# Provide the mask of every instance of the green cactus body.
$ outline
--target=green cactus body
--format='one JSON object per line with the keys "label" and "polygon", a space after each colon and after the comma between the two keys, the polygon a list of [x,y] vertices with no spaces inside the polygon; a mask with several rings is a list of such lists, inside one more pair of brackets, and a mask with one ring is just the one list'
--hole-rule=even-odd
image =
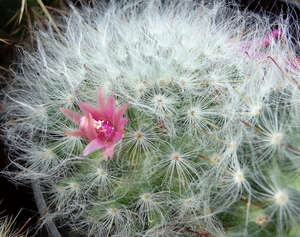
{"label": "green cactus body", "polygon": [[[38,49],[31,54],[24,54],[21,74],[16,72],[14,84],[6,90],[5,105],[9,121],[4,129],[9,138],[11,151],[17,153],[17,181],[41,183],[49,211],[44,218],[52,219],[59,226],[69,227],[72,236],[256,236],[295,236],[299,227],[300,206],[299,163],[299,64],[291,46],[286,25],[280,21],[278,30],[272,31],[266,19],[226,7],[224,2],[167,1],[163,4],[157,0],[119,3],[112,1],[107,5],[97,5],[94,9],[86,7],[80,10],[73,9],[69,17],[58,20],[64,39],[63,43],[53,31],[37,34]],[[82,110],[85,105],[76,102],[84,102],[96,106],[99,90],[103,90],[107,98],[115,98],[117,111],[126,103],[130,104],[122,118],[128,118],[122,138],[115,140],[113,157],[108,143],[102,148],[83,156],[82,152],[92,141],[82,136],[69,136],[67,131],[79,131],[77,121],[81,127],[87,116]],[[102,119],[97,120],[93,117],[94,125],[98,132],[108,127],[114,132],[113,121]],[[71,109],[83,117],[71,119],[63,114],[72,114]]]}

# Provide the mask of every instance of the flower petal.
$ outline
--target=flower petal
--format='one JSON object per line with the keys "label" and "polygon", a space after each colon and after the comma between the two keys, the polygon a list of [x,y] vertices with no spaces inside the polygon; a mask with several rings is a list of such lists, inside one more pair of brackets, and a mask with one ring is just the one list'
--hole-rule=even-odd
{"label": "flower petal", "polygon": [[129,103],[125,103],[117,112],[117,113],[114,114],[114,118],[113,119],[116,124],[118,124],[121,118],[125,112],[126,110],[130,105]]}
{"label": "flower petal", "polygon": [[114,94],[111,94],[108,99],[106,105],[105,111],[106,115],[108,115],[110,120],[112,120],[114,115],[116,111],[116,104]]}
{"label": "flower petal", "polygon": [[78,113],[74,111],[64,108],[59,108],[62,113],[69,119],[75,123],[79,125],[80,122],[80,118],[83,116]]}
{"label": "flower petal", "polygon": [[97,138],[97,134],[94,126],[94,122],[91,114],[87,114],[87,115],[82,117],[80,121],[80,130],[84,135],[84,137],[87,137],[89,141],[91,141]]}
{"label": "flower petal", "polygon": [[97,104],[100,111],[105,108],[106,102],[106,98],[104,94],[103,88],[101,87],[99,87],[97,97]]}
{"label": "flower petal", "polygon": [[263,39],[263,44],[266,46],[268,46],[270,43],[272,39],[274,39],[278,38],[282,35],[283,31],[279,29],[275,30],[273,30],[270,34]]}
{"label": "flower petal", "polygon": [[86,147],[83,152],[83,156],[86,156],[106,146],[106,143],[98,139],[95,139],[91,141]]}
{"label": "flower petal", "polygon": [[112,139],[112,140],[116,141],[121,139],[124,133],[124,129],[123,131],[117,132]]}
{"label": "flower petal", "polygon": [[100,112],[101,110],[101,119],[103,120],[107,120],[111,121],[112,120],[115,113],[116,107],[115,98],[113,94],[111,94],[107,100],[107,97],[106,97],[102,87],[99,87],[98,91],[97,100],[98,108]]}
{"label": "flower petal", "polygon": [[[107,143],[104,150],[108,157],[113,158],[114,150],[114,146],[115,146],[114,142],[110,143]],[[107,158],[104,159],[107,160]]]}
{"label": "flower petal", "polygon": [[129,118],[124,118],[120,120],[118,124],[118,130],[120,129],[124,129],[123,128],[127,122],[128,122]]}
{"label": "flower petal", "polygon": [[100,111],[98,109],[91,105],[87,103],[83,102],[79,102],[77,103],[78,105],[85,115],[90,114],[91,114],[94,119],[99,119],[100,113]]}

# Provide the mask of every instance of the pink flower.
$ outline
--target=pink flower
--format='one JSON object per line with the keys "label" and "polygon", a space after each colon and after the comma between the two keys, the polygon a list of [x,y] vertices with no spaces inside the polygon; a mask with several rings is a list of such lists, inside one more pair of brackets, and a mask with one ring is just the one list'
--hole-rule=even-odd
{"label": "pink flower", "polygon": [[296,57],[296,58],[288,60],[288,63],[293,69],[300,70],[300,58],[298,57]]}
{"label": "pink flower", "polygon": [[279,29],[275,29],[277,30],[273,30],[269,35],[264,38],[262,42],[264,46],[269,46],[271,41],[274,39],[276,39],[280,38],[280,37],[283,33],[283,31]]}
{"label": "pink flower", "polygon": [[[241,41],[237,44],[238,46],[239,47],[235,48],[241,52],[246,53],[252,58],[257,59],[265,59],[270,55],[268,55],[264,52],[263,51],[264,48],[269,46],[272,40],[279,39],[283,33],[283,31],[279,29],[275,29],[277,30],[274,30],[269,34],[265,37],[263,39],[250,41]],[[261,52],[259,49],[260,47],[262,50]]]}
{"label": "pink flower", "polygon": [[121,139],[124,133],[125,133],[124,128],[125,124],[128,122],[129,118],[121,118],[129,105],[128,103],[124,104],[119,110],[116,110],[116,106],[115,99],[114,95],[112,94],[107,98],[104,93],[103,89],[100,87],[98,91],[97,100],[97,108],[87,103],[81,102],[77,103],[80,108],[84,114],[84,116],[74,111],[64,108],[60,108],[61,112],[69,119],[75,123],[79,125],[79,129],[66,131],[63,135],[86,137],[90,143],[86,147],[83,152],[83,156],[89,155],[91,153],[97,151],[95,150],[103,149],[105,161],[106,160],[113,157],[114,151],[115,142]]}

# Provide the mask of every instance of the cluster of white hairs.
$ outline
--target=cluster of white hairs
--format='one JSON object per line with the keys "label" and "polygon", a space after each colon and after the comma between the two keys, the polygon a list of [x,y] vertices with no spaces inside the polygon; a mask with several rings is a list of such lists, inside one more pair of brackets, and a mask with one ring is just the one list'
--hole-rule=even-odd
{"label": "cluster of white hairs", "polygon": [[[42,214],[44,220],[52,219],[58,228],[62,227],[72,236],[115,236],[122,237],[143,236],[147,237],[202,236],[209,237],[232,236],[296,236],[300,229],[300,62],[295,53],[297,47],[289,33],[288,23],[281,19],[271,25],[266,18],[247,12],[242,12],[222,1],[137,0],[113,1],[107,4],[95,3],[93,7],[82,6],[79,10],[72,6],[70,14],[56,19],[60,34],[50,28],[36,33],[37,48],[31,52],[22,52],[21,60],[10,84],[5,91],[6,124],[2,127],[15,170],[9,173],[16,182],[40,184],[49,211]],[[97,105],[97,89],[101,87],[107,96],[114,94],[117,108],[126,103],[130,104],[123,117],[130,118],[124,128],[126,133],[116,143],[112,159],[105,160],[102,149],[83,157],[82,152],[88,144],[87,138],[64,135],[66,131],[79,128],[63,114],[61,108],[82,112],[77,101]]]}

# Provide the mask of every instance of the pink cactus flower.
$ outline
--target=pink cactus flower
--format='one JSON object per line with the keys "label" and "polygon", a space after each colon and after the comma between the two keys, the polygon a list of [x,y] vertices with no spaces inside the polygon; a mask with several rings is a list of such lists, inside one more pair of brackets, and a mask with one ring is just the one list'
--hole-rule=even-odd
{"label": "pink cactus flower", "polygon": [[84,115],[82,115],[74,111],[64,108],[60,108],[61,112],[69,119],[75,123],[79,125],[79,129],[66,131],[63,135],[86,137],[90,143],[86,147],[83,152],[83,156],[85,156],[100,149],[103,149],[104,155],[104,159],[107,161],[108,157],[112,158],[114,153],[115,142],[121,139],[124,133],[125,133],[124,128],[125,124],[128,122],[129,118],[122,118],[122,117],[129,105],[128,103],[124,104],[119,110],[116,110],[116,104],[114,94],[112,94],[107,98],[104,93],[103,88],[100,87],[98,91],[97,100],[97,108],[87,103],[83,102],[79,102],[77,103]]}
{"label": "pink cactus flower", "polygon": [[299,57],[295,57],[297,58],[291,59],[289,60],[288,63],[293,69],[300,70],[300,58]]}
{"label": "pink cactus flower", "polygon": [[258,59],[264,59],[268,57],[269,56],[262,52],[261,52],[257,49],[255,49],[255,51],[250,52],[252,47],[256,46],[262,48],[267,47],[270,45],[271,41],[279,38],[283,33],[283,31],[279,29],[275,30],[274,30],[268,35],[262,39],[258,40],[248,41],[242,41],[239,43],[238,44],[238,50],[242,52],[247,52],[247,54],[253,58]]}
{"label": "pink cactus flower", "polygon": [[275,29],[277,30],[273,30],[269,35],[264,38],[262,42],[264,46],[269,46],[271,41],[274,39],[276,39],[280,38],[280,37],[283,33],[283,31],[279,29]]}

